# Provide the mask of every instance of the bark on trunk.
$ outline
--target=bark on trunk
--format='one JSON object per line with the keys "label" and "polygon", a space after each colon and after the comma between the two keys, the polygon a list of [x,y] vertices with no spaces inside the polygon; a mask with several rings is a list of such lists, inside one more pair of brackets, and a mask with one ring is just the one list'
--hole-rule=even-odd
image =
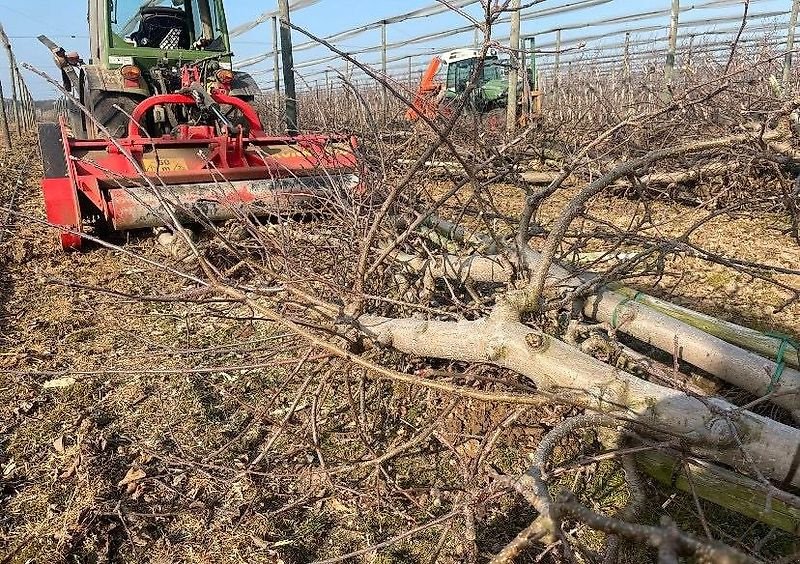
{"label": "bark on trunk", "polygon": [[589,408],[636,421],[643,425],[681,437],[696,452],[712,456],[717,460],[734,466],[747,474],[749,467],[730,430],[724,413],[736,414],[733,420],[747,454],[766,476],[800,487],[800,473],[792,464],[800,449],[800,430],[749,412],[739,412],[737,407],[719,398],[698,399],[675,390],[642,380],[599,361],[568,345],[518,322],[492,318],[454,323],[408,319],[393,319],[365,316],[359,319],[363,331],[382,344],[411,355],[474,362],[486,362],[510,369],[529,378],[541,389],[556,395],[562,395],[571,402],[578,401]]}
{"label": "bark on trunk", "polygon": [[742,389],[759,396],[775,392],[772,402],[790,411],[797,420],[800,415],[800,371],[785,366],[779,375],[777,363],[721,339],[613,291],[602,291],[586,300],[583,313],[592,318],[615,325],[623,332],[670,354],[677,348],[679,358]]}
{"label": "bark on trunk", "polygon": [[[622,292],[632,293],[628,288],[620,292],[604,289],[586,299],[583,311],[586,316],[616,326],[620,332],[632,336],[669,354],[674,354],[676,341],[680,359],[702,370],[755,395],[761,396],[774,392],[771,402],[789,411],[800,422],[800,371],[789,366],[779,370],[777,358],[770,360],[642,303],[633,300]],[[511,279],[511,271],[503,265],[499,257],[477,257],[463,258],[448,254],[438,266],[429,267],[428,272],[437,277],[449,277],[463,282],[466,274],[470,280],[482,282],[506,282]],[[577,287],[583,282],[558,265],[552,265],[548,273],[547,286],[568,289]],[[526,261],[531,268],[535,268],[542,255],[531,249],[526,252]],[[414,262],[406,255],[407,265],[421,267],[425,261]]]}

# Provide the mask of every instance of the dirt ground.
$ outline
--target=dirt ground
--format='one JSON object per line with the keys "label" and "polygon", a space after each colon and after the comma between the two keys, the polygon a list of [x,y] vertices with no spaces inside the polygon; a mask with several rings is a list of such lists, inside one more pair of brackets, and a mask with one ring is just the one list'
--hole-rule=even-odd
{"label": "dirt ground", "polygon": [[[29,218],[0,214],[0,457],[0,562],[306,562],[333,557],[385,540],[438,516],[461,495],[447,456],[423,449],[416,459],[389,469],[398,500],[332,486],[321,471],[318,457],[346,462],[348,446],[357,441],[352,423],[330,412],[320,454],[301,442],[310,431],[297,419],[284,420],[304,378],[292,371],[308,346],[223,304],[188,305],[134,300],[129,295],[178,294],[192,284],[125,254],[97,248],[85,253],[65,255],[55,248],[53,233]],[[707,267],[691,257],[669,263],[665,276],[651,292],[760,329],[800,334],[800,303],[774,312],[790,295],[720,267]],[[778,231],[782,224],[772,217],[719,218],[698,231],[696,239],[715,252],[796,268],[800,263],[800,247]],[[17,155],[1,154],[0,200],[29,217],[42,218],[35,150]],[[566,414],[566,408],[524,412],[499,442],[492,456],[499,469],[520,470],[539,437]],[[371,423],[388,445],[425,425],[430,415],[417,408],[418,392],[383,383],[369,400],[382,404],[385,419]],[[484,435],[513,411],[468,401],[454,410],[451,438],[466,457]],[[483,517],[491,526],[479,532],[479,545],[488,553],[503,546],[530,517],[530,511],[510,503]],[[366,562],[426,562],[440,539],[441,530],[430,529]],[[778,554],[789,544],[762,527],[728,521],[714,527],[722,540],[744,544],[773,543]],[[701,211],[659,204],[660,232],[677,234]],[[620,198],[600,199],[593,211],[608,217],[619,217],[637,203]],[[138,236],[121,242],[141,256],[164,260],[151,238]],[[691,508],[691,501],[653,486],[656,505]],[[458,547],[445,546],[440,561],[458,561]],[[353,471],[351,483],[369,487],[371,478]],[[341,388],[323,382],[317,395],[334,394]],[[315,409],[304,403],[297,410]],[[435,400],[444,409],[446,398]]]}

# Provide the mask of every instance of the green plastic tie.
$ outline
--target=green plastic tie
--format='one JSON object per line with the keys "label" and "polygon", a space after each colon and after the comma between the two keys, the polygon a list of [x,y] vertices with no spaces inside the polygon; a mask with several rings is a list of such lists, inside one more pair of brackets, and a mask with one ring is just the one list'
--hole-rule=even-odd
{"label": "green plastic tie", "polygon": [[615,308],[612,315],[612,328],[616,330],[618,327],[618,317],[619,313],[624,306],[631,302],[637,302],[641,303],[640,298],[645,295],[642,291],[637,291],[633,298],[625,297]]}
{"label": "green plastic tie", "polygon": [[770,383],[767,389],[767,394],[772,393],[780,382],[786,366],[785,357],[786,351],[790,346],[800,353],[800,344],[790,336],[785,334],[771,332],[764,335],[781,340],[776,359],[776,368],[772,375]]}

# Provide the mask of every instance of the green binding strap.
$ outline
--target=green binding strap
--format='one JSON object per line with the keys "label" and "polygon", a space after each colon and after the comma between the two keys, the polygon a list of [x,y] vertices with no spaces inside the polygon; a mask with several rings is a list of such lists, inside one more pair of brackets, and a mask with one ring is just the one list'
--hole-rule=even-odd
{"label": "green binding strap", "polygon": [[772,393],[780,382],[786,366],[785,357],[785,353],[790,346],[800,354],[800,344],[790,336],[782,333],[769,332],[764,335],[777,339],[781,341],[776,358],[776,368],[772,375],[770,383],[767,389],[767,394]]}
{"label": "green binding strap", "polygon": [[620,327],[618,327],[618,317],[619,313],[623,307],[627,304],[631,302],[639,302],[641,297],[645,294],[639,291],[635,294],[633,298],[625,297],[615,308],[612,315],[612,328],[616,330]]}

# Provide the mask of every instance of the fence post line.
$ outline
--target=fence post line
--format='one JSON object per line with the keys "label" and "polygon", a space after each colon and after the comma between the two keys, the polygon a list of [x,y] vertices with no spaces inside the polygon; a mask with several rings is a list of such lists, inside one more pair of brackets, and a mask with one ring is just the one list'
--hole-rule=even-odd
{"label": "fence post line", "polygon": [[794,47],[795,31],[798,20],[798,11],[800,11],[800,0],[793,0],[788,32],[787,37],[786,51],[784,59],[783,74],[782,80],[785,93],[790,91],[791,82],[792,52]]}
{"label": "fence post line", "polygon": [[676,56],[679,18],[680,8],[680,0],[672,0],[669,35],[669,45],[665,68],[665,79],[668,86],[670,85],[673,79]]}
{"label": "fence post line", "polygon": [[521,5],[521,0],[512,0],[512,8],[510,42],[510,48],[512,60],[512,64],[509,72],[509,81],[507,101],[506,129],[507,133],[511,133],[516,129],[517,113],[517,95],[519,72],[519,59],[520,43],[521,21],[520,9]]}
{"label": "fence post line", "polygon": [[291,29],[288,24],[290,20],[289,0],[278,0],[278,4],[281,22],[280,30],[281,48],[281,55],[283,66],[283,75],[284,81],[286,102],[285,100],[287,133],[290,135],[295,135],[299,132],[298,125],[298,115],[295,82],[292,44]]}
{"label": "fence post line", "polygon": [[23,131],[27,130],[29,126],[28,114],[26,105],[24,89],[24,85],[19,68],[16,64],[16,61],[14,57],[14,74],[16,78],[16,86],[15,90],[18,98],[20,124]]}
{"label": "fence post line", "polygon": [[23,96],[28,124],[28,129],[35,129],[36,123],[36,113],[33,98],[18,68],[21,83]]}
{"label": "fence post line", "polygon": [[281,90],[280,73],[280,55],[278,29],[278,19],[276,15],[272,19],[273,49],[273,78],[275,94],[275,101],[276,111],[279,111]]}
{"label": "fence post line", "polygon": [[25,105],[28,129],[30,130],[34,129],[36,121],[35,110],[32,97],[23,79],[22,84],[23,94]]}
{"label": "fence post line", "polygon": [[[381,25],[381,64],[382,76],[384,81],[388,80],[387,55],[387,22],[384,20]],[[388,119],[388,91],[385,82],[382,86],[381,96],[382,112],[382,118],[385,123]]]}
{"label": "fence post line", "polygon": [[20,71],[16,64],[16,60],[14,66],[15,67],[16,87],[18,98],[20,122],[23,131],[27,131],[29,128],[29,124],[27,108],[25,97],[24,88]]}
{"label": "fence post line", "polygon": [[2,84],[0,80],[0,133],[4,149],[5,148],[11,148],[12,144],[11,139],[5,101]]}

